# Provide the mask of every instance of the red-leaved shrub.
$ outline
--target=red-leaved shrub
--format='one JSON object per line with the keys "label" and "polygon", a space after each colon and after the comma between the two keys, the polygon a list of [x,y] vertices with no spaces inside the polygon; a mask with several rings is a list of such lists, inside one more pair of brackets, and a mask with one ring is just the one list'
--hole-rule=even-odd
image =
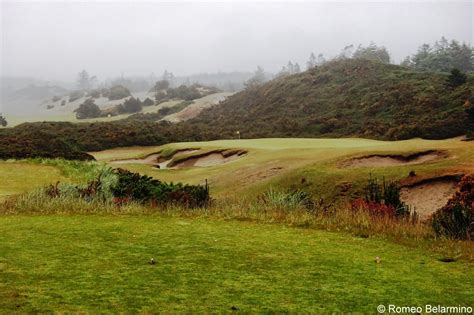
{"label": "red-leaved shrub", "polygon": [[459,183],[460,190],[453,195],[448,201],[446,205],[434,213],[432,217],[432,225],[437,235],[443,235],[451,238],[460,239],[474,239],[474,177],[470,176],[464,176]]}
{"label": "red-leaved shrub", "polygon": [[360,198],[359,198],[352,201],[351,205],[351,209],[353,213],[357,213],[361,211],[367,212],[369,214],[374,217],[395,217],[396,213],[396,209],[392,206],[381,203],[370,201]]}

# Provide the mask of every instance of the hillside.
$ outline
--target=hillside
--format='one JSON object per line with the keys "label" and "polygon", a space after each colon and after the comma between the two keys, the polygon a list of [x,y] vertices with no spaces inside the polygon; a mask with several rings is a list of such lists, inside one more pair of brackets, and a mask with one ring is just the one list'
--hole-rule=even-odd
{"label": "hillside", "polygon": [[382,139],[406,139],[416,137],[439,139],[462,135],[466,133],[465,115],[463,105],[467,100],[474,104],[474,76],[468,76],[468,82],[454,89],[447,87],[445,82],[448,75],[425,72],[415,72],[399,66],[382,64],[365,60],[350,59],[330,62],[324,65],[302,73],[273,80],[263,85],[247,89],[230,97],[219,106],[205,111],[191,122],[194,126],[209,126],[223,138],[234,137],[237,130],[245,138],[270,137],[321,137],[359,136]]}
{"label": "hillside", "polygon": [[[474,77],[470,74],[467,83],[453,89],[446,86],[447,74],[415,72],[402,67],[354,59],[335,61],[302,73],[273,80],[261,86],[252,87],[228,97],[218,105],[203,110],[197,117],[180,123],[156,122],[164,117],[155,113],[132,115],[129,119],[103,122],[59,123],[25,123],[13,128],[0,129],[0,158],[21,158],[37,156],[75,158],[85,159],[90,158],[85,152],[132,145],[159,145],[172,142],[235,139],[239,130],[242,138],[299,137],[339,137],[348,136],[390,140],[407,139],[417,137],[432,139],[443,139],[466,134],[469,126],[464,108],[465,104],[474,104]],[[193,111],[193,105],[186,110]]]}

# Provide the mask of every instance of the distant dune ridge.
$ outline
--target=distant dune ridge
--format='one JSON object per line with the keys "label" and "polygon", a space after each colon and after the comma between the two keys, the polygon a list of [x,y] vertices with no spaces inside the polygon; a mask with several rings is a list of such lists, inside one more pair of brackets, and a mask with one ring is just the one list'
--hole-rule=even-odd
{"label": "distant dune ridge", "polygon": [[329,62],[324,65],[302,73],[276,79],[262,85],[247,89],[230,97],[219,106],[202,112],[193,122],[200,125],[211,125],[225,137],[233,136],[236,130],[240,130],[243,137],[249,138],[260,137],[284,137],[357,136],[391,140],[418,137],[437,139],[453,137],[465,134],[467,125],[463,105],[467,102],[474,103],[474,77],[470,74],[466,83],[455,88],[449,88],[446,84],[448,74],[425,72],[416,72],[400,66],[383,64],[366,60],[349,59]]}

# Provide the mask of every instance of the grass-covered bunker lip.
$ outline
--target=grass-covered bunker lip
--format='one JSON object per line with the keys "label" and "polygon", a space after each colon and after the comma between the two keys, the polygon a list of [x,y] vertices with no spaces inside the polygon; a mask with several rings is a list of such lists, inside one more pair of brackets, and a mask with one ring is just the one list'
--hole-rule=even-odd
{"label": "grass-covered bunker lip", "polygon": [[406,154],[373,154],[355,157],[343,161],[339,163],[339,167],[346,168],[369,167],[380,167],[426,163],[443,159],[450,157],[447,152],[442,150],[436,150],[432,149]]}

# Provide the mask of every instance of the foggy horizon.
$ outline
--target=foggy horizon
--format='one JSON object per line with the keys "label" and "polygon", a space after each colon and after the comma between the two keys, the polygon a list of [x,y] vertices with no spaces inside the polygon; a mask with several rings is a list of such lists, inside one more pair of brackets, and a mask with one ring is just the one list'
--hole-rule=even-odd
{"label": "foggy horizon", "polygon": [[253,71],[259,65],[269,72],[277,72],[289,61],[298,62],[303,69],[310,53],[322,54],[327,58],[334,57],[348,44],[368,46],[372,42],[379,46],[385,46],[391,55],[392,63],[399,63],[405,56],[414,54],[420,45],[434,42],[443,36],[450,40],[454,39],[472,45],[473,4],[469,2],[371,3],[354,2],[336,3],[271,3],[225,2],[167,3],[85,2],[81,3],[51,2],[17,3],[9,1],[1,4],[2,31],[1,76],[30,77],[49,80],[75,81],[78,72],[84,69],[101,81],[120,76],[160,76],[165,69],[172,72],[177,76],[205,73],[240,71]]}

